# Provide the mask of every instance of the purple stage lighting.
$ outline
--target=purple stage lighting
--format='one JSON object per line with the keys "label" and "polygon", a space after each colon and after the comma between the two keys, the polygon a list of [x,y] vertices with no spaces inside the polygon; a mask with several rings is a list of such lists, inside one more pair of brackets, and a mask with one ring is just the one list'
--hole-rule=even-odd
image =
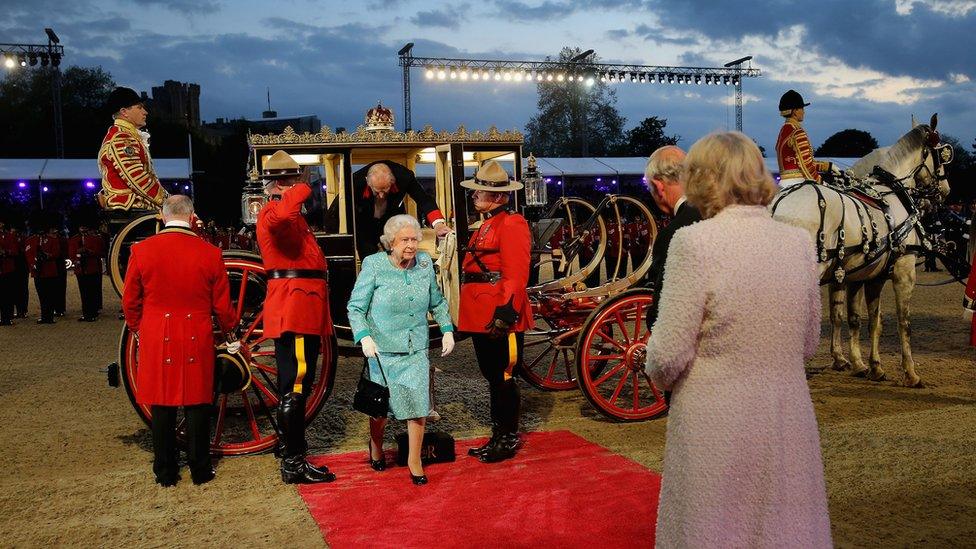
{"label": "purple stage lighting", "polygon": [[599,177],[597,178],[596,179],[597,182],[602,182],[602,178]]}
{"label": "purple stage lighting", "polygon": [[189,190],[189,185],[184,185],[183,188],[185,190]]}
{"label": "purple stage lighting", "polygon": [[27,187],[27,183],[23,181],[19,181],[18,184],[18,188],[20,188],[22,189]]}
{"label": "purple stage lighting", "polygon": [[49,190],[50,189],[46,186],[45,185],[42,189],[43,192],[48,192]]}
{"label": "purple stage lighting", "polygon": [[91,189],[95,188],[95,185],[93,181],[87,180],[89,181],[85,181],[85,187],[89,189]]}

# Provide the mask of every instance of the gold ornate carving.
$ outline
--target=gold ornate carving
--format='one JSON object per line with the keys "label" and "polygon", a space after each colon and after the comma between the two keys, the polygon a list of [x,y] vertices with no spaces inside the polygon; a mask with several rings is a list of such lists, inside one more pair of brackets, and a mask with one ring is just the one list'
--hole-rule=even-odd
{"label": "gold ornate carving", "polygon": [[428,144],[458,142],[465,143],[523,143],[523,134],[516,129],[500,131],[493,125],[485,133],[477,130],[470,132],[461,124],[454,132],[443,131],[437,132],[428,124],[419,132],[412,130],[407,132],[389,131],[369,131],[363,126],[359,126],[353,133],[345,132],[335,133],[326,125],[317,133],[304,132],[298,135],[289,125],[281,134],[248,134],[248,143],[253,146],[258,145],[294,145],[343,144],[370,144],[379,143]]}

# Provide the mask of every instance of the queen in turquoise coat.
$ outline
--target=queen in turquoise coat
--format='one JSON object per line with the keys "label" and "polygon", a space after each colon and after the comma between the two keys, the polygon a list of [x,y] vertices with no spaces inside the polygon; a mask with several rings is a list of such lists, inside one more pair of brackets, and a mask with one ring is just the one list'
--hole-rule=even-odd
{"label": "queen in turquoise coat", "polygon": [[[428,312],[432,314],[442,333],[442,357],[453,349],[453,327],[447,303],[437,285],[431,256],[417,250],[421,233],[420,224],[410,215],[397,215],[387,221],[381,241],[387,250],[365,257],[347,306],[349,320],[355,341],[361,344],[368,363],[368,375],[370,380],[388,387],[390,392],[390,415],[396,419],[407,421],[409,444],[408,466],[415,484],[426,483],[420,458],[420,450],[426,418],[430,410],[428,349],[429,345]],[[385,469],[382,451],[383,433],[387,418],[370,418],[369,461],[375,470]]]}

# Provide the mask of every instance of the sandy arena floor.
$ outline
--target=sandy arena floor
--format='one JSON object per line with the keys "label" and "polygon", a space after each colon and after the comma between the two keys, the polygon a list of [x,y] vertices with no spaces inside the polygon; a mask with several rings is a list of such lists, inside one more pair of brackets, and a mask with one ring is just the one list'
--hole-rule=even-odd
{"label": "sandy arena floor", "polygon": [[[3,430],[0,472],[0,538],[4,546],[221,547],[239,546],[310,547],[326,545],[294,487],[281,485],[274,457],[265,455],[220,460],[217,480],[198,488],[186,478],[174,489],[159,489],[152,481],[148,432],[121,389],[108,388],[102,368],[116,358],[121,321],[114,319],[119,302],[106,282],[106,315],[95,324],[74,322],[79,309],[76,286],[69,280],[69,314],[53,326],[35,326],[33,319],[0,329],[0,424]],[[838,547],[976,547],[976,369],[960,307],[962,286],[954,284],[916,289],[912,322],[915,358],[926,389],[905,389],[888,382],[876,383],[827,370],[809,380],[820,424],[834,540]],[[527,430],[567,429],[659,471],[661,467],[666,419],[636,424],[614,424],[593,411],[579,392],[543,393],[522,385]],[[487,393],[474,362],[470,342],[464,341],[449,360],[438,359],[437,393],[445,419],[437,426],[460,438],[486,434]],[[313,453],[362,451],[366,430],[365,417],[349,409],[360,361],[341,359],[334,394],[309,429]],[[890,288],[884,294],[883,360],[890,379],[901,378]],[[810,368],[827,367],[830,362],[826,336]],[[934,275],[919,272],[920,281],[934,281]],[[37,299],[32,292],[30,305],[36,317]]]}

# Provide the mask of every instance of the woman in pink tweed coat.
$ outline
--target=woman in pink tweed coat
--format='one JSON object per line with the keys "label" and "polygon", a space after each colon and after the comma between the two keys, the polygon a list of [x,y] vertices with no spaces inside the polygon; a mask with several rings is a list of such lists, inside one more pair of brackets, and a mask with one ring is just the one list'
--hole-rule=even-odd
{"label": "woman in pink tweed coat", "polygon": [[672,390],[656,536],[657,547],[830,547],[831,539],[818,429],[804,371],[804,361],[815,353],[820,334],[821,306],[814,246],[806,232],[771,219],[766,207],[776,191],[756,145],[741,132],[713,133],[694,144],[687,156],[682,177],[689,202],[699,208],[705,220],[677,231],[669,247],[658,317],[647,345],[647,371],[659,387]]}

